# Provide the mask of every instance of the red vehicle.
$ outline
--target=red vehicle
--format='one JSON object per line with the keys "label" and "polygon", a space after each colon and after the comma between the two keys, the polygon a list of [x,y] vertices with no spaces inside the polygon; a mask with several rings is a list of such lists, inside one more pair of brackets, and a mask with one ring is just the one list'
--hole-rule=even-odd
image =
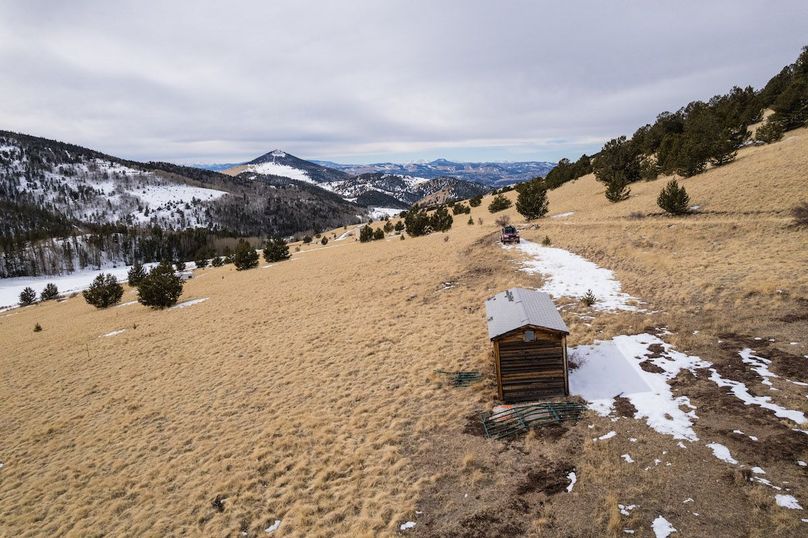
{"label": "red vehicle", "polygon": [[520,243],[520,237],[517,229],[513,226],[508,225],[502,228],[501,233],[501,237],[500,239],[502,244],[511,243]]}

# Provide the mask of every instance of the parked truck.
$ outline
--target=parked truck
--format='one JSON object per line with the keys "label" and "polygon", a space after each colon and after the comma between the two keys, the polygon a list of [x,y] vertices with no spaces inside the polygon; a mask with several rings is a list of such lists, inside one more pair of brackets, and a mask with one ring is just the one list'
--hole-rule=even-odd
{"label": "parked truck", "polygon": [[520,243],[520,238],[519,234],[517,230],[514,226],[509,225],[505,226],[501,229],[501,243],[505,244],[516,243]]}

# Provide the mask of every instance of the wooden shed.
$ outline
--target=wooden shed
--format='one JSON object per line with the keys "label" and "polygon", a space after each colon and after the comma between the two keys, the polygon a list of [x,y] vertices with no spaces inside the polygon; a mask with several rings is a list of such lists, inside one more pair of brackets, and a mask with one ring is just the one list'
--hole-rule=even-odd
{"label": "wooden shed", "polygon": [[512,288],[494,296],[486,301],[486,309],[489,338],[493,344],[499,398],[507,403],[529,401],[548,397],[569,395],[569,390],[566,339],[569,331],[550,297],[546,293],[522,288]]}

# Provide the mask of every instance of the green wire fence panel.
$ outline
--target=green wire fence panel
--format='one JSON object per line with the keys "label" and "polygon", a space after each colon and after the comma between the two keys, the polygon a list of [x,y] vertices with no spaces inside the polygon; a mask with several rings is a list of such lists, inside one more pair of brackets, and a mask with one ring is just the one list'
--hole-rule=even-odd
{"label": "green wire fence panel", "polygon": [[450,382],[453,386],[465,386],[480,381],[482,377],[482,373],[475,371],[452,371],[436,370],[437,373],[448,377]]}
{"label": "green wire fence panel", "polygon": [[525,405],[519,405],[497,413],[482,413],[481,418],[486,438],[502,439],[514,436],[525,432],[531,427],[576,420],[582,415],[586,408],[583,404],[569,402],[549,403],[537,403]]}

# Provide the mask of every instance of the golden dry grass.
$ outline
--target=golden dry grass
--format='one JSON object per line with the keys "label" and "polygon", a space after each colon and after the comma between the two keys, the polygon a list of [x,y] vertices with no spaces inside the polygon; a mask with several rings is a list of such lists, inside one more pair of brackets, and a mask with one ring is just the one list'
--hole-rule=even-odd
{"label": "golden dry grass", "polygon": [[[747,534],[773,528],[772,535],[795,536],[794,514],[772,506],[771,492],[722,482],[727,469],[701,445],[670,453],[662,466],[644,474],[638,471],[676,443],[632,419],[587,418],[555,440],[533,435],[510,446],[462,433],[476,412],[494,403],[482,302],[508,285],[538,285],[538,277],[518,271],[518,253],[500,249],[490,238],[496,229],[485,200],[471,215],[484,221],[469,227],[461,214],[450,233],[361,244],[350,240],[301,247],[292,260],[240,273],[231,267],[203,269],[187,284],[183,299],[210,298],[189,308],[151,311],[137,304],[97,311],[76,298],[0,314],[0,462],[0,535],[258,535],[277,518],[283,520],[277,536],[328,536],[393,534],[404,520],[420,521],[414,532],[453,535],[480,529],[509,529],[541,536],[600,536],[630,524],[649,531],[648,522],[668,506],[682,535],[720,534],[730,528]],[[523,234],[537,241],[544,237],[614,270],[628,292],[647,301],[657,313],[603,315],[588,327],[570,311],[571,345],[655,325],[669,325],[675,345],[717,359],[716,334],[727,331],[801,342],[788,351],[806,354],[806,321],[778,321],[804,307],[808,292],[808,232],[788,227],[787,211],[798,201],[808,199],[808,132],[800,129],[775,145],[741,150],[737,162],[683,181],[694,202],[710,213],[675,219],[656,214],[655,197],[667,178],[632,185],[632,199],[609,205],[593,177],[582,178],[550,193],[551,214],[576,211],[570,218],[540,220],[541,228]],[[737,420],[710,403],[716,394],[697,384],[698,431],[728,444],[734,453],[752,462],[756,448],[725,437]],[[574,464],[580,480],[572,494],[525,493],[517,507],[514,492],[528,472],[549,465]],[[489,378],[466,389],[449,389],[434,369],[481,369]],[[767,454],[766,467],[805,497],[806,479],[792,463]],[[774,439],[784,427],[755,414],[749,428]],[[641,504],[628,520],[618,521],[613,500]],[[707,515],[699,519],[680,505],[685,496],[694,496]],[[620,437],[608,446],[587,440],[611,427]],[[801,394],[785,387],[779,401],[797,407]],[[630,447],[638,466],[622,465],[619,455]],[[494,521],[500,508],[523,527]],[[634,210],[651,216],[630,220]],[[642,442],[628,445],[630,434]]]}

